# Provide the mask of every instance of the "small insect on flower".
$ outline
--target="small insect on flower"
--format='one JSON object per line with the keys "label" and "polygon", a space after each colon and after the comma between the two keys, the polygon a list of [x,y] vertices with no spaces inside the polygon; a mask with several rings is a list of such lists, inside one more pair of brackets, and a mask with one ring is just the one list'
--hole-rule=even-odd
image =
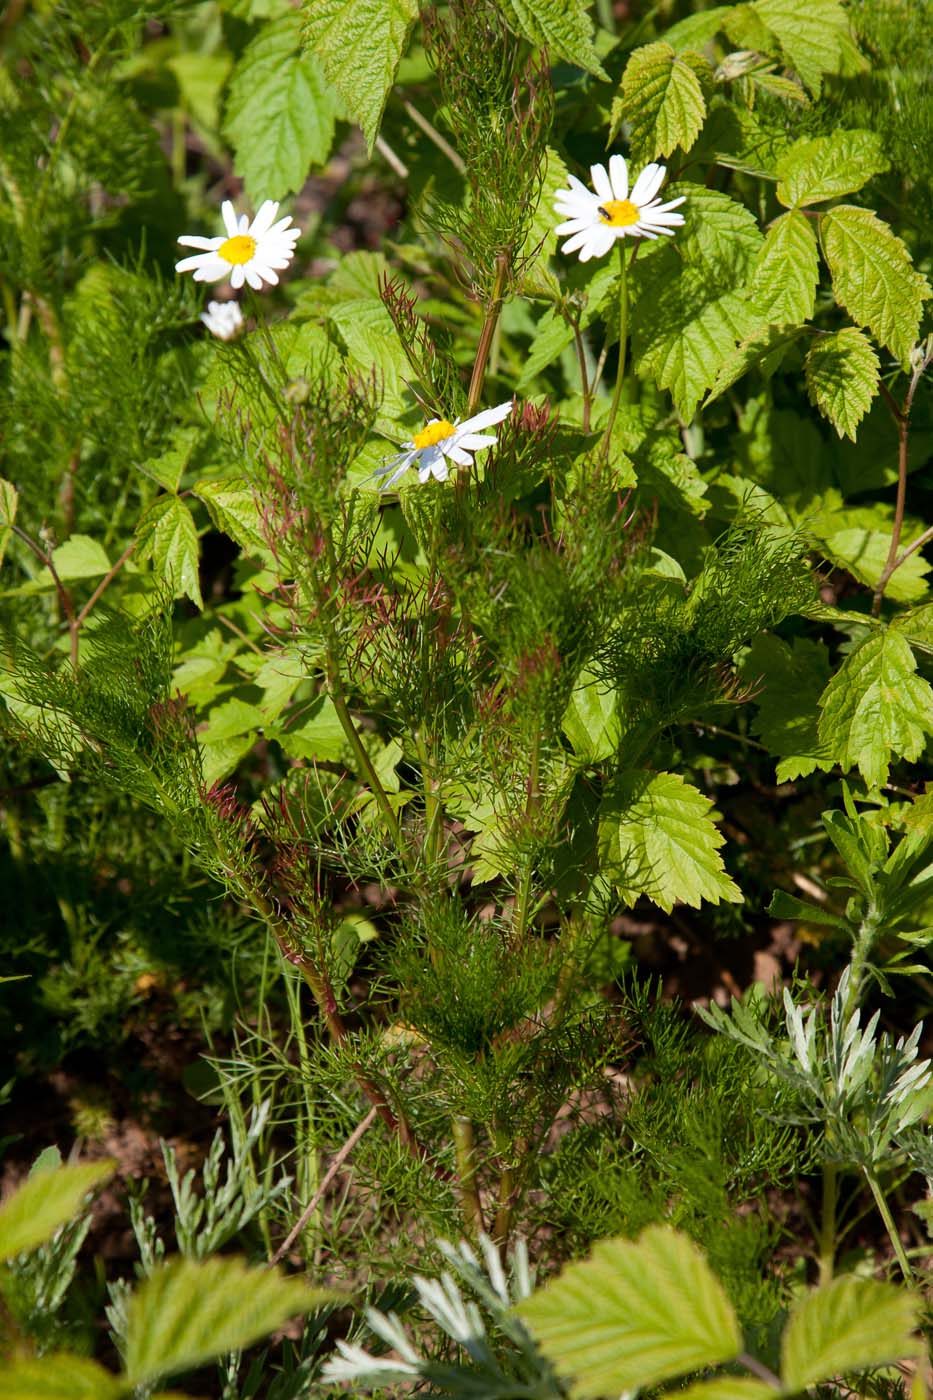
{"label": "small insect on flower", "polygon": [[493,408],[485,410],[461,423],[440,419],[432,420],[408,442],[403,444],[403,450],[389,460],[372,475],[379,477],[391,472],[391,476],[382,484],[381,489],[388,490],[411,466],[416,464],[421,484],[427,482],[432,476],[439,481],[447,481],[449,473],[448,459],[460,466],[470,466],[471,460],[470,453],[494,444],[496,440],[495,434],[484,434],[481,430],[501,422],[511,413],[512,399]]}
{"label": "small insect on flower", "polygon": [[557,191],[554,203],[558,213],[569,216],[554,229],[558,235],[571,234],[561,249],[565,253],[579,252],[581,262],[606,255],[617,239],[628,237],[655,239],[660,234],[671,236],[684,222],[683,214],[673,212],[686,200],[683,195],[664,204],[656,197],[666,174],[666,167],[651,162],[642,170],[630,192],[626,160],[621,155],[615,154],[610,157],[608,174],[603,164],[594,164],[590,170],[595,194],[572,175],[568,176],[570,189]]}
{"label": "small insect on flower", "polygon": [[300,230],[297,226],[290,227],[291,215],[275,222],[279,206],[277,202],[266,200],[251,223],[245,213],[237,218],[231,201],[222,202],[221,210],[227,237],[205,238],[193,235],[183,235],[176,240],[182,245],[203,250],[195,255],[181,259],[175,266],[177,272],[193,271],[195,281],[216,282],[229,275],[232,287],[239,290],[245,281],[255,290],[261,290],[264,282],[274,285],[278,283],[278,272],[286,268],[293,257]]}
{"label": "small insect on flower", "polygon": [[206,312],[200,314],[200,320],[213,335],[221,340],[228,341],[236,338],[242,329],[244,320],[239,304],[234,301],[221,302],[210,300]]}

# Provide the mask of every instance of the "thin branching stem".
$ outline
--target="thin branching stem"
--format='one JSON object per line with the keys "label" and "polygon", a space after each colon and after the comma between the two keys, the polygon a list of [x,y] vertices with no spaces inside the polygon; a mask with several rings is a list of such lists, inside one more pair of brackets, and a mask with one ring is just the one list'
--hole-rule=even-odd
{"label": "thin branching stem", "polygon": [[909,1285],[914,1283],[913,1273],[885,1196],[872,1170],[865,1166],[864,1172],[886,1229],[905,1282]]}
{"label": "thin branching stem", "polygon": [[583,402],[582,421],[583,432],[589,433],[591,424],[592,393],[590,388],[586,356],[586,349],[583,339],[579,317],[571,321],[578,361],[581,380],[581,389]]}
{"label": "thin branching stem", "polygon": [[486,307],[485,313],[469,388],[467,412],[469,417],[475,413],[479,404],[483,390],[487,364],[493,337],[501,312],[510,263],[510,253],[502,252],[496,256],[494,280],[491,295]]}
{"label": "thin branching stem", "polygon": [[[899,406],[882,381],[880,388],[896,425],[898,441],[898,479],[894,519],[890,544],[886,562],[875,589],[871,614],[876,617],[880,616],[884,593],[893,574],[920,544],[920,540],[901,555],[900,543],[906,506],[906,496],[908,469],[910,416],[917,387],[929,362],[929,354],[924,354],[914,368],[903,404]],[[927,537],[933,537],[933,531]]]}
{"label": "thin branching stem", "polygon": [[377,1117],[377,1108],[373,1106],[338,1151],[311,1199],[292,1229],[268,1262],[268,1267],[274,1267],[284,1258],[295,1241],[303,1231],[320,1203],[327,1189],[357,1144]]}

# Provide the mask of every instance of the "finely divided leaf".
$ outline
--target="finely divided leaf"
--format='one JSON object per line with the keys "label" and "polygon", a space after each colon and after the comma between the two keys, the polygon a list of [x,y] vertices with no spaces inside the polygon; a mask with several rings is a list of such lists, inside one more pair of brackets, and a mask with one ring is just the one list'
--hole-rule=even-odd
{"label": "finely divided leaf", "polygon": [[877,391],[880,367],[878,358],[869,341],[859,329],[850,327],[817,338],[805,360],[805,375],[810,400],[833,425],[840,437],[847,436],[855,442],[858,424],[867,412]]}
{"label": "finely divided leaf", "polygon": [[782,1338],[782,1380],[786,1393],[796,1393],[840,1375],[887,1364],[916,1355],[920,1344],[914,1330],[917,1319],[917,1301],[908,1290],[873,1280],[846,1275],[813,1292],[795,1306]]}
{"label": "finely divided leaf", "polygon": [[822,76],[840,71],[848,28],[848,18],[839,0],[755,0],[752,9],[777,39],[784,56],[814,96],[819,96]]}
{"label": "finely divided leaf", "polygon": [[710,815],[713,803],[678,775],[634,770],[618,774],[606,787],[600,807],[599,840],[601,869],[631,904],[643,893],[668,913],[677,900],[698,908],[703,898],[717,905],[722,900],[738,902],[742,893],[725,871],[719,850],[725,841]]}
{"label": "finely divided leaf", "polygon": [[860,326],[864,326],[904,364],[917,337],[923,302],[932,294],[926,278],[914,269],[906,246],[871,210],[853,206],[838,206],[823,216],[820,231],[825,255],[830,268],[836,300]]}
{"label": "finely divided leaf", "polygon": [[895,631],[885,628],[870,635],[848,655],[837,673],[831,679],[820,700],[819,737],[845,771],[857,765],[866,783],[874,788],[887,781],[891,754],[913,761],[918,758],[933,727],[933,691],[927,681],[916,675],[916,662],[908,642]]}
{"label": "finely divided leaf", "polygon": [[279,1327],[296,1314],[305,1313],[331,1299],[332,1294],[309,1290],[300,1281],[284,1279],[276,1270],[249,1267],[237,1257],[215,1257],[205,1261],[181,1258],[159,1265],[135,1292],[128,1306],[125,1365],[129,1383],[135,1387],[179,1371],[191,1369],[225,1352],[245,1348]]}
{"label": "finely divided leaf", "polygon": [[334,137],[337,100],[315,55],[301,52],[301,28],[298,14],[292,14],[264,27],[244,51],[232,76],[226,110],[225,131],[235,150],[235,167],[255,202],[267,197],[277,199],[301,189],[311,166],[328,161]]}
{"label": "finely divided leaf", "polygon": [[804,206],[836,198],[859,190],[873,176],[887,169],[889,164],[883,152],[880,135],[870,130],[841,130],[827,136],[800,140],[794,143],[778,162],[777,199],[789,208]]}
{"label": "finely divided leaf", "polygon": [[302,13],[304,42],[320,61],[326,76],[336,89],[349,112],[361,127],[371,152],[377,135],[386,99],[418,14],[418,0],[343,0],[305,0]]}
{"label": "finely divided leaf", "polygon": [[59,1227],[77,1214],[87,1194],[114,1173],[115,1162],[107,1159],[96,1162],[62,1166],[50,1171],[38,1171],[13,1193],[0,1208],[0,1260],[12,1258],[24,1251],[32,1250],[52,1236]]}
{"label": "finely divided leaf", "polygon": [[559,1276],[516,1308],[560,1376],[572,1378],[571,1395],[585,1399],[656,1386],[659,1382],[731,1360],[741,1350],[742,1340],[732,1306],[702,1255],[688,1239],[668,1227],[651,1226],[634,1242],[619,1238],[598,1243],[589,1259],[567,1266]]}
{"label": "finely divided leaf", "polygon": [[547,47],[551,55],[561,58],[604,80],[608,77],[592,44],[593,31],[586,0],[500,0],[501,8],[510,27],[530,40],[534,44]]}
{"label": "finely divided leaf", "polygon": [[623,76],[621,97],[613,103],[611,137],[624,119],[631,124],[631,154],[636,164],[642,164],[659,156],[669,156],[678,146],[685,150],[692,146],[702,127],[707,112],[702,89],[693,65],[677,55],[669,43],[657,42],[636,49],[629,60]]}

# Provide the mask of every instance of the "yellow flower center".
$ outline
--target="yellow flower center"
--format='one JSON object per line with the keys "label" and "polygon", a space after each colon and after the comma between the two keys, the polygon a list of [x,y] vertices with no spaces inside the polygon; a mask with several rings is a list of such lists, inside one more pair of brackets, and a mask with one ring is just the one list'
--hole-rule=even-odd
{"label": "yellow flower center", "polygon": [[254,255],[257,247],[256,240],[247,234],[240,234],[227,239],[217,250],[219,256],[230,264],[247,264]]}
{"label": "yellow flower center", "polygon": [[639,207],[629,200],[612,200],[598,207],[598,211],[601,221],[613,227],[628,227],[638,222],[640,215]]}
{"label": "yellow flower center", "polygon": [[420,450],[431,447],[454,434],[455,426],[446,420],[441,420],[426,426],[421,432],[414,435],[412,440],[415,447]]}

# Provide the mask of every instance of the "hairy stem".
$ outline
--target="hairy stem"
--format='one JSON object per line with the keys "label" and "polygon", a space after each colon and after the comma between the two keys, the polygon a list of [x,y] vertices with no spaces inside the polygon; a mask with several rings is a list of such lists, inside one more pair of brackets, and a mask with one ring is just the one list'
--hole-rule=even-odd
{"label": "hairy stem", "polygon": [[615,387],[604,434],[602,456],[603,462],[608,459],[610,448],[612,432],[619,408],[626,369],[626,352],[628,332],[628,270],[626,261],[624,240],[619,240],[618,246],[619,258],[618,347],[618,363]]}
{"label": "hairy stem", "polygon": [[910,1286],[914,1282],[913,1273],[884,1194],[872,1171],[866,1167],[864,1172],[885,1226],[905,1282]]}
{"label": "hairy stem", "polygon": [[491,344],[501,311],[510,262],[510,253],[504,252],[496,256],[494,281],[490,298],[487,304],[469,388],[467,412],[469,417],[475,413],[481,399]]}
{"label": "hairy stem", "polygon": [[582,424],[584,433],[589,433],[591,424],[592,393],[590,388],[586,358],[586,351],[578,317],[572,324],[575,344],[580,372],[583,403]]}
{"label": "hairy stem", "polygon": [[452,1121],[452,1131],[460,1190],[462,1214],[465,1228],[469,1234],[475,1238],[485,1230],[483,1215],[475,1171],[475,1146],[473,1125],[467,1117],[455,1116]]}
{"label": "hairy stem", "polygon": [[376,1118],[377,1110],[374,1105],[338,1151],[313,1196],[289,1234],[270,1259],[268,1267],[275,1267],[286,1254],[306,1226],[312,1215],[322,1200],[327,1188],[357,1144]]}

